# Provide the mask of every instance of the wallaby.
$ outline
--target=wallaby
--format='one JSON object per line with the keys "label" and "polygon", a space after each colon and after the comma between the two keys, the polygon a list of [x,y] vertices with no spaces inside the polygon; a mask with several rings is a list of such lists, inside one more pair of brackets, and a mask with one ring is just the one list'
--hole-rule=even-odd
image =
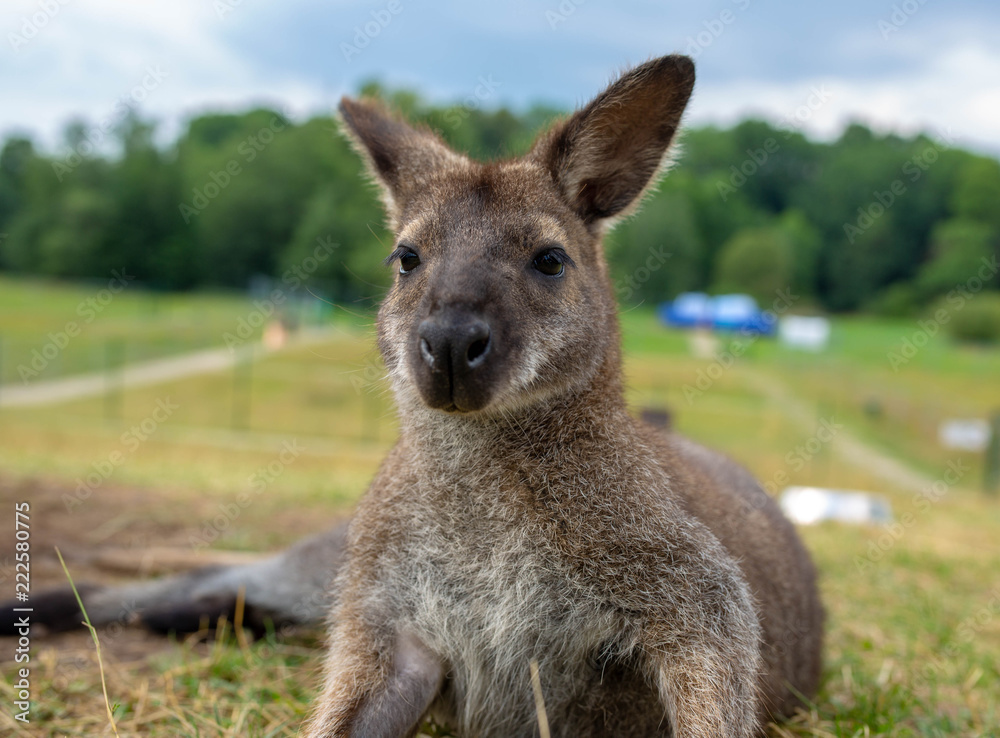
{"label": "wallaby", "polygon": [[343,100],[340,113],[382,191],[396,243],[387,261],[398,265],[398,275],[378,314],[378,339],[399,408],[401,435],[350,522],[347,556],[337,579],[325,684],[307,736],[410,736],[429,712],[467,736],[533,736],[538,722],[528,665],[536,660],[548,722],[559,736],[752,736],[818,684],[822,616],[811,562],[790,524],[745,470],[689,442],[660,434],[630,417],[624,400],[615,301],[600,243],[608,226],[634,208],[663,166],[694,84],[693,63],[686,57],[667,56],[628,71],[588,105],[540,137],[525,157],[481,165],[451,150],[432,133],[403,123],[372,103]]}
{"label": "wallaby", "polygon": [[[346,534],[341,527],[265,563],[169,580],[154,597],[138,596],[137,609],[157,628],[230,607],[241,582],[250,581],[246,601],[266,616],[293,621],[313,621],[326,604],[317,594],[333,576],[325,683],[305,736],[411,736],[430,714],[465,736],[538,736],[540,715],[528,666],[535,662],[551,735],[749,737],[814,693],[819,677],[823,617],[812,564],[794,529],[747,471],[712,451],[631,418],[623,396],[619,331],[602,237],[613,223],[635,209],[666,163],[695,80],[691,59],[668,55],[627,71],[594,100],[540,137],[525,157],[481,164],[451,150],[431,131],[409,125],[371,101],[342,100],[344,125],[380,188],[396,240],[387,261],[399,271],[377,317],[378,342],[399,408],[401,435],[359,505]],[[118,592],[93,590],[84,601],[103,602],[109,618]],[[183,592],[213,591],[210,609]],[[76,608],[63,599],[63,622]]]}

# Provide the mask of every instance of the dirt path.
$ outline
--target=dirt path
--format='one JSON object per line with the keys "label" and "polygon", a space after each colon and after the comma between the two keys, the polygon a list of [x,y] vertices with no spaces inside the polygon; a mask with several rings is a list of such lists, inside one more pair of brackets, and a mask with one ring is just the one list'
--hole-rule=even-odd
{"label": "dirt path", "polygon": [[[171,357],[126,365],[121,370],[121,387],[128,388],[146,386],[208,373],[223,371],[250,357],[255,347],[243,346],[235,350],[223,348],[194,352]],[[108,389],[108,373],[100,372],[42,381],[19,387],[6,386],[0,389],[0,407],[20,407],[46,405],[103,395]],[[321,343],[334,335],[333,329],[305,331],[280,349],[268,350],[259,345],[257,351],[267,353]]]}
{"label": "dirt path", "polygon": [[[912,468],[904,462],[885,453],[859,438],[846,429],[839,429],[830,444],[833,451],[850,464],[861,467],[888,483],[905,490],[922,491],[934,483],[934,479]],[[744,367],[743,374],[752,388],[778,405],[786,415],[805,429],[815,430],[817,413],[814,407],[794,394],[787,384],[772,376]]]}

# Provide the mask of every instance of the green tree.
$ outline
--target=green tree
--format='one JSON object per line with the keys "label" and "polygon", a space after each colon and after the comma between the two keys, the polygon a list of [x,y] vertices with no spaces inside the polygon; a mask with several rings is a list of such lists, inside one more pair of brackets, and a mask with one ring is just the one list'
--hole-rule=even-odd
{"label": "green tree", "polygon": [[790,209],[781,214],[775,223],[775,228],[784,234],[791,248],[793,265],[790,285],[796,294],[813,297],[818,294],[819,261],[822,244],[820,233],[810,222],[803,212],[797,209]]}
{"label": "green tree", "polygon": [[947,326],[949,334],[956,340],[978,343],[993,343],[1000,342],[1000,294],[990,292],[976,295],[963,306],[961,310],[954,311],[952,318]]}
{"label": "green tree", "polygon": [[634,305],[644,301],[651,304],[656,304],[699,286],[699,267],[701,244],[690,201],[683,193],[665,188],[648,199],[644,207],[644,214],[622,224],[608,237],[607,248],[617,295],[622,304]]}
{"label": "green tree", "polygon": [[[961,219],[953,219],[941,223],[934,229],[931,248],[931,258],[921,269],[916,280],[916,285],[922,297],[931,297],[943,294],[974,277],[995,252],[998,234],[989,224]],[[1000,280],[994,280],[994,288]]]}
{"label": "green tree", "polygon": [[793,245],[785,229],[773,227],[744,229],[738,232],[724,245],[720,253],[715,278],[712,289],[714,293],[729,293],[733,292],[750,294],[762,304],[773,302],[778,291],[791,286],[795,272]]}
{"label": "green tree", "polygon": [[[272,109],[196,116],[171,146],[157,145],[150,125],[130,115],[119,124],[115,139],[96,148],[85,141],[93,127],[79,120],[67,126],[63,148],[55,155],[37,151],[26,138],[11,137],[0,148],[0,242],[0,269],[51,276],[104,277],[112,268],[125,268],[151,287],[175,289],[208,285],[245,286],[256,274],[281,279],[298,268],[313,289],[341,300],[375,301],[392,275],[379,264],[392,247],[374,189],[363,185],[361,164],[329,115],[294,124]],[[682,156],[639,214],[611,232],[607,257],[622,301],[655,303],[689,289],[742,289],[766,298],[780,283],[832,310],[880,309],[905,312],[967,276],[982,257],[995,258],[1000,227],[1000,163],[922,136],[882,135],[860,124],[851,124],[835,142],[817,142],[756,119],[726,129],[710,126],[684,132]],[[449,105],[429,105],[419,94],[370,83],[361,92],[378,96],[415,122],[429,126],[457,149],[484,160],[521,153],[561,111],[538,105],[522,113],[498,106],[486,89]],[[337,248],[319,263],[313,255],[332,245]]]}
{"label": "green tree", "polygon": [[14,137],[6,141],[0,153],[0,232],[5,232],[7,224],[18,211],[25,207],[25,194],[23,190],[27,168],[36,156],[32,142],[26,138]]}
{"label": "green tree", "polygon": [[[362,210],[373,210],[370,203],[360,202],[356,196],[357,188],[350,189],[340,185],[328,185],[317,190],[311,197],[282,257],[281,270],[286,286],[303,287],[322,293],[337,302],[356,301],[378,292],[387,285],[390,273],[380,262],[389,252],[390,237],[379,233],[380,229],[368,230],[369,221],[347,215]],[[377,212],[370,212],[372,218],[378,217]]]}
{"label": "green tree", "polygon": [[60,201],[56,219],[48,225],[38,237],[38,269],[48,275],[60,277],[83,277],[105,275],[102,253],[106,246],[111,224],[114,218],[114,201],[104,192],[89,188],[75,187],[68,190]]}
{"label": "green tree", "polygon": [[1000,233],[1000,162],[995,159],[983,157],[976,157],[964,163],[957,173],[950,201],[951,210],[956,217],[988,224],[996,231]]}

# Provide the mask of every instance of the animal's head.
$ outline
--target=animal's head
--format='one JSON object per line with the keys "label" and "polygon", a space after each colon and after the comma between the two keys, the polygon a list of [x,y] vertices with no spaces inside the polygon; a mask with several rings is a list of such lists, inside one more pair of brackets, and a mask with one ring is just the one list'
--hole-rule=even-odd
{"label": "animal's head", "polygon": [[398,272],[378,315],[379,344],[400,402],[422,401],[428,407],[450,412],[507,410],[542,401],[590,382],[603,364],[618,361],[618,341],[613,294],[600,242],[610,223],[633,210],[664,164],[694,83],[693,63],[687,57],[669,56],[645,63],[624,74],[588,105],[540,136],[527,156],[507,161],[479,164],[452,150],[430,131],[404,123],[373,102],[344,99],[339,107],[346,127],[380,186],[396,242],[386,261]]}

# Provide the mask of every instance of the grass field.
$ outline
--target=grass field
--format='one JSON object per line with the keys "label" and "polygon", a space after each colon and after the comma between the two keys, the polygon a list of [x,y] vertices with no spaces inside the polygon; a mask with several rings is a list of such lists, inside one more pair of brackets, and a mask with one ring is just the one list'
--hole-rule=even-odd
{"label": "grass field", "polygon": [[[798,353],[765,339],[735,350],[723,339],[721,359],[694,358],[686,334],[663,330],[648,311],[634,310],[622,316],[630,403],[635,407],[669,407],[677,429],[742,461],[769,487],[811,484],[880,492],[892,502],[898,525],[879,529],[827,523],[801,531],[821,570],[823,597],[829,614],[824,685],[812,710],[775,729],[777,736],[1000,736],[1000,502],[981,493],[983,466],[979,455],[940,448],[937,424],[951,417],[982,417],[1000,408],[1000,350],[954,346],[940,334],[895,371],[889,356],[920,329],[916,323],[847,318],[836,321],[830,351],[818,355]],[[391,399],[380,380],[369,320],[344,313],[325,343],[270,354],[253,365],[246,425],[232,422],[238,386],[232,373],[211,374],[125,392],[119,416],[109,418],[103,397],[29,408],[0,408],[0,506],[26,497],[34,501],[33,587],[56,583],[63,577],[47,544],[61,544],[75,577],[114,578],[86,559],[90,546],[137,550],[150,545],[190,549],[209,521],[292,441],[303,452],[269,480],[266,491],[212,542],[215,549],[277,548],[348,513],[397,433]],[[319,633],[299,632],[252,642],[230,635],[208,642],[199,637],[174,645],[126,630],[102,634],[110,698],[122,736],[292,736],[317,688]],[[84,360],[113,335],[135,346],[138,355],[157,355],[222,344],[221,336],[252,308],[242,296],[134,296],[126,290],[91,322],[62,354],[62,372],[100,369],[100,362]],[[108,726],[93,647],[86,636],[66,635],[33,639],[33,724],[28,730],[11,719],[12,648],[5,648],[0,727],[13,735],[100,735]],[[8,382],[21,380],[10,369],[30,357],[33,339],[62,329],[93,289],[0,282],[0,334],[7,349],[1,367]],[[0,535],[3,587],[11,587],[12,531]],[[173,409],[156,421],[158,403]],[[730,364],[726,351],[742,355]]]}
{"label": "grass field", "polygon": [[[260,321],[250,319],[257,310],[254,301],[239,293],[174,294],[145,291],[133,287],[127,275],[85,285],[75,284],[58,285],[0,275],[0,392],[4,384],[17,386],[67,375],[102,371],[111,367],[225,344],[225,335],[260,337]],[[287,294],[280,308],[302,322],[314,322],[318,313],[327,314],[330,309],[317,309],[322,303],[303,291]]]}

